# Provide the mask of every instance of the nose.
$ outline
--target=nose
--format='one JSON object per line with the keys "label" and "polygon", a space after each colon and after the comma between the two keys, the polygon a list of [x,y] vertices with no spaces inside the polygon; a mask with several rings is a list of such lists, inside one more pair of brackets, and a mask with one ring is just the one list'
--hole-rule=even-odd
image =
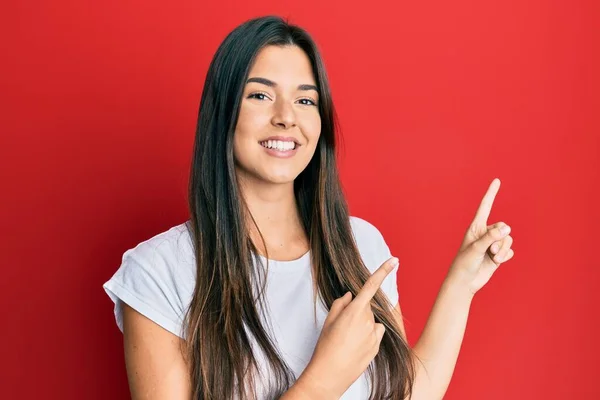
{"label": "nose", "polygon": [[277,126],[281,128],[288,129],[296,125],[296,117],[295,112],[292,105],[290,105],[287,101],[281,100],[276,102],[274,106],[274,114],[272,119],[272,123]]}

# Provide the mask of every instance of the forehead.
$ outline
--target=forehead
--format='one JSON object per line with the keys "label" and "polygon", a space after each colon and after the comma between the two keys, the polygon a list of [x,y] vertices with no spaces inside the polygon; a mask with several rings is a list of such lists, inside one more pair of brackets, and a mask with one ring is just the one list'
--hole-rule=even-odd
{"label": "forehead", "polygon": [[315,84],[311,63],[305,52],[300,48],[296,46],[285,46],[285,47],[270,45],[260,50],[253,65],[250,70],[249,77],[263,77],[274,81],[283,85],[287,83],[292,84]]}

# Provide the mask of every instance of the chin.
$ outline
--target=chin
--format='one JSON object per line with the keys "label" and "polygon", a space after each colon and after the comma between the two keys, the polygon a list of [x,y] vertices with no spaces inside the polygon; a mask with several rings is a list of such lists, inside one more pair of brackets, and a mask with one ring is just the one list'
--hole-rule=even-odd
{"label": "chin", "polygon": [[261,180],[265,182],[276,184],[285,184],[293,182],[297,177],[299,172],[294,170],[290,168],[263,168],[256,171],[256,177]]}
{"label": "chin", "polygon": [[296,165],[295,169],[292,165],[284,166],[263,165],[258,168],[253,168],[249,166],[245,168],[242,165],[237,168],[238,173],[242,173],[248,179],[256,181],[256,183],[269,184],[286,184],[293,183],[294,181],[302,171]]}
{"label": "chin", "polygon": [[285,175],[269,175],[261,177],[265,182],[267,182],[275,184],[284,184],[293,183],[297,175],[287,174]]}

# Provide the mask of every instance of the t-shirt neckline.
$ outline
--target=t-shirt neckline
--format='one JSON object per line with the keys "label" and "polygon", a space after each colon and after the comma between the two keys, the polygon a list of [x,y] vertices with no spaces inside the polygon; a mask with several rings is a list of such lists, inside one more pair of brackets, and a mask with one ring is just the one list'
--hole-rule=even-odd
{"label": "t-shirt neckline", "polygon": [[263,264],[266,265],[267,260],[269,267],[274,266],[278,270],[295,270],[304,265],[310,264],[310,255],[311,251],[309,250],[297,259],[284,261],[280,260],[268,259],[259,253],[258,256]]}

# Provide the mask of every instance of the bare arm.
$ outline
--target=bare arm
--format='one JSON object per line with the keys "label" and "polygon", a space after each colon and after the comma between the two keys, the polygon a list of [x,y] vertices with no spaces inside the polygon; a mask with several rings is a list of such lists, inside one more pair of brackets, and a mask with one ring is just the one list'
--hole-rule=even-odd
{"label": "bare arm", "polygon": [[181,339],[123,303],[124,341],[124,348],[126,368],[132,400],[189,400],[191,396],[191,389],[188,374],[188,369],[180,349]]}
{"label": "bare arm", "polygon": [[475,217],[468,229],[458,252],[443,283],[423,332],[413,350],[423,363],[416,360],[417,373],[411,400],[429,400],[442,399],[452,377],[462,342],[473,297],[490,279],[501,263],[508,262],[515,254],[511,247],[514,239],[507,234],[512,230],[503,221],[489,226],[487,221],[501,181],[494,179],[483,198]]}
{"label": "bare arm", "polygon": [[[416,373],[411,400],[423,400],[442,399],[450,382],[456,363],[464,335],[469,310],[472,298],[461,287],[455,286],[449,281],[442,286],[425,328],[413,350],[423,363],[415,359]],[[302,400],[327,399],[315,384],[316,380],[311,379],[308,368],[286,394],[280,400]],[[399,302],[393,310],[402,335],[406,341],[406,334]]]}
{"label": "bare arm", "polygon": [[423,400],[442,399],[448,387],[453,374],[464,335],[472,297],[449,282],[444,282],[420,338],[413,348],[414,353],[419,357],[423,364],[419,360],[415,360],[416,374],[411,400]]}
{"label": "bare arm", "polygon": [[339,400],[335,397],[328,397],[325,395],[323,390],[319,390],[306,372],[304,372],[298,379],[279,400]]}
{"label": "bare arm", "polygon": [[[181,339],[144,316],[123,302],[124,334],[124,348],[127,373],[132,400],[191,400],[191,389],[188,373],[188,367],[180,350]],[[322,399],[318,389],[314,387],[306,371],[298,380],[280,399],[287,400],[309,400]]]}

